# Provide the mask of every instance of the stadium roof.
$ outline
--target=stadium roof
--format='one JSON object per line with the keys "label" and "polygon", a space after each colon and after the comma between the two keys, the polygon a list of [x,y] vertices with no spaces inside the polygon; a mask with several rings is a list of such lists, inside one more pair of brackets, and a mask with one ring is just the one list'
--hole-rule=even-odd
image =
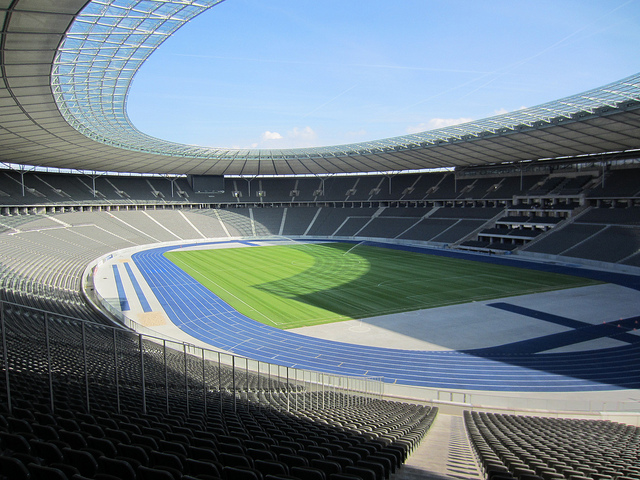
{"label": "stadium roof", "polygon": [[222,0],[0,0],[0,19],[2,23],[0,105],[0,162],[88,170],[157,173],[234,174],[254,175],[365,172],[465,166],[574,156],[640,149],[640,73],[593,90],[538,106],[477,121],[421,133],[354,144],[302,149],[262,150],[216,148],[185,145],[154,138],[139,131],[130,122],[126,112],[127,95],[134,75],[149,55],[180,26]]}

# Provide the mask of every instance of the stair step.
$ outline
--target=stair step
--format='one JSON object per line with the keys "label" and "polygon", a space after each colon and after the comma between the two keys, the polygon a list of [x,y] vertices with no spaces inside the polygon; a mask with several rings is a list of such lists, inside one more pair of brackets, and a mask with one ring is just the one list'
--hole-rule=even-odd
{"label": "stair step", "polygon": [[482,480],[472,449],[469,443],[462,416],[444,414],[440,412],[422,442],[399,471],[394,475],[393,480],[422,480],[426,479],[439,480]]}

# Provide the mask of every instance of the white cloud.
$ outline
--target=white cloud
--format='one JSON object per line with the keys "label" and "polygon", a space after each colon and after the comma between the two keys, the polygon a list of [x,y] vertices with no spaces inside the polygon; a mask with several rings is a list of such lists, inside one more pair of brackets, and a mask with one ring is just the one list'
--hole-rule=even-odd
{"label": "white cloud", "polygon": [[361,138],[366,136],[368,132],[364,129],[359,129],[361,130],[352,131],[348,131],[345,133],[345,137],[353,139],[354,138]]}
{"label": "white cloud", "polygon": [[[511,111],[504,108],[500,108],[500,109],[494,111],[494,115],[500,115],[505,114],[511,112]],[[515,110],[517,111],[526,109],[528,107],[522,106]]]}
{"label": "white cloud", "polygon": [[261,137],[263,141],[270,140],[279,140],[283,139],[283,136],[279,133],[277,132],[265,131],[262,135]]}
{"label": "white cloud", "polygon": [[427,123],[420,123],[420,124],[409,126],[407,127],[406,132],[409,134],[419,133],[430,129]]}
{"label": "white cloud", "polygon": [[436,118],[430,119],[429,121],[407,127],[406,131],[410,134],[422,132],[424,131],[447,127],[468,122],[472,121],[474,119],[470,118],[461,117],[456,119]]}
{"label": "white cloud", "polygon": [[293,130],[289,131],[287,136],[288,138],[304,140],[315,140],[317,136],[316,132],[308,126],[302,128],[294,127]]}
{"label": "white cloud", "polygon": [[287,148],[308,147],[315,146],[317,138],[317,133],[309,126],[304,127],[295,127],[289,130],[284,135],[274,131],[265,131],[261,136],[261,141],[257,144],[253,144],[251,148]]}

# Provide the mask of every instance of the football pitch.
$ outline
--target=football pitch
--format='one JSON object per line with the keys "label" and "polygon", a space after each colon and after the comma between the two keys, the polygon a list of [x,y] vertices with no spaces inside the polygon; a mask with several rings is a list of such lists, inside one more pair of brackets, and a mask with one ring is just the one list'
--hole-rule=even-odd
{"label": "football pitch", "polygon": [[577,287],[601,283],[591,279],[481,262],[371,246],[337,243],[302,243],[282,245],[203,250],[173,251],[165,254],[167,258],[239,312],[257,321],[283,329],[287,329],[477,301]]}

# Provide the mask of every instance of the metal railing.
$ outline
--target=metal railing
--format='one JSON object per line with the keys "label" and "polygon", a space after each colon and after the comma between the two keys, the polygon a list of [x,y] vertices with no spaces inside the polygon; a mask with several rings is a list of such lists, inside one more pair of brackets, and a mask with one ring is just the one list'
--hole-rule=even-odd
{"label": "metal railing", "polygon": [[108,404],[118,410],[134,408],[146,413],[149,409],[186,412],[195,411],[205,415],[210,408],[234,408],[246,403],[293,412],[362,405],[383,397],[382,378],[342,376],[292,368],[258,361],[122,328],[85,321],[0,300],[0,328],[2,347],[2,369],[0,393],[11,412],[13,398],[35,395],[53,411],[71,398],[88,410]]}

